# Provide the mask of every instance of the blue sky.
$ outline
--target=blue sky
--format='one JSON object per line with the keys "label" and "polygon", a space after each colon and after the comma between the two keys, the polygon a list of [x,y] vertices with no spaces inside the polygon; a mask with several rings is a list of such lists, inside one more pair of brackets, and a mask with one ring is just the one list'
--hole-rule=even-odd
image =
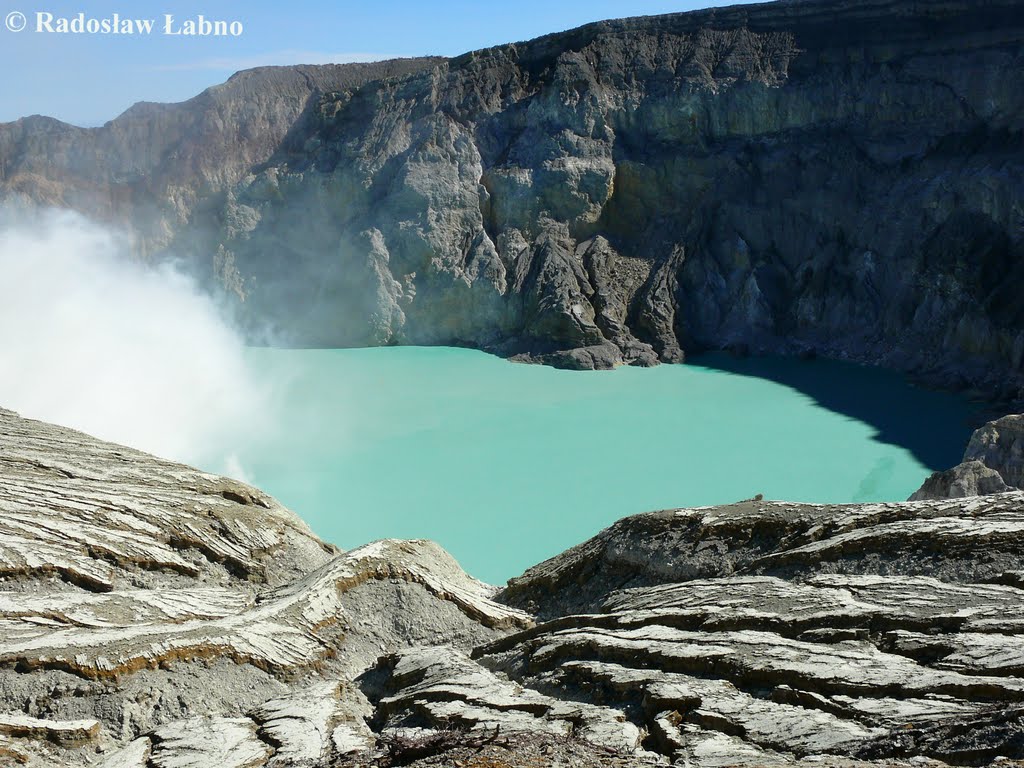
{"label": "blue sky", "polygon": [[[298,0],[277,2],[212,0],[0,0],[0,70],[7,74],[0,101],[0,123],[31,114],[46,114],[80,125],[100,125],[137,101],[180,101],[224,80],[236,70],[266,64],[320,63],[431,54],[448,56],[505,42],[523,40],[605,18],[666,13],[733,3],[737,0],[632,0],[520,0],[493,4],[479,0]],[[151,35],[57,34],[36,31],[38,12],[71,19],[83,12],[87,18],[155,18],[158,28]],[[207,18],[241,22],[245,30],[239,37],[205,38],[164,35],[164,14],[173,14],[177,31],[184,20],[203,14]],[[27,28],[12,33],[5,22],[11,14],[24,13]]]}

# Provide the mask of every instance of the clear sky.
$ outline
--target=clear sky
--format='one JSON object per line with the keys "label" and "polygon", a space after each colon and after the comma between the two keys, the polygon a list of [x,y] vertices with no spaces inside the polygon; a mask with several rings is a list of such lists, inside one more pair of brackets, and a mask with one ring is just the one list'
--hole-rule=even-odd
{"label": "clear sky", "polygon": [[[528,39],[601,19],[674,12],[735,3],[739,0],[525,0],[492,3],[485,0],[248,0],[0,0],[0,69],[6,76],[0,91],[0,123],[31,114],[46,114],[80,125],[100,125],[137,101],[181,101],[224,79],[237,70],[260,65],[362,61],[395,56],[452,55],[497,44]],[[81,13],[88,19],[113,21],[115,12],[123,19],[153,19],[157,22],[151,34],[68,33],[37,31],[40,12],[56,31],[61,17],[72,21]],[[165,14],[175,17],[170,32],[184,31],[184,22],[201,14],[210,19],[240,22],[244,30],[239,36],[203,37],[167,34]]]}

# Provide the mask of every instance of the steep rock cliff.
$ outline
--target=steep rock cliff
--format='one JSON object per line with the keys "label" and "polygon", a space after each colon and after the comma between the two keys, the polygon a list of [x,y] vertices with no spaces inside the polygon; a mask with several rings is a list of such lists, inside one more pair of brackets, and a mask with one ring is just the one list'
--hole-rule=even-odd
{"label": "steep rock cliff", "polygon": [[1024,24],[1020,0],[877,0],[784,2],[602,23],[442,61],[397,62],[364,70],[301,68],[243,73],[180,109],[141,105],[99,131],[83,132],[36,118],[0,128],[0,151],[7,192],[132,220],[148,249],[169,247],[192,256],[201,275],[237,298],[242,316],[255,328],[271,327],[283,343],[322,345],[413,343],[465,344],[575,368],[681,360],[688,350],[728,346],[755,351],[816,352],[915,371],[948,384],[979,384],[998,394],[1018,394],[1024,357],[1024,317],[1018,297],[1022,277],[1024,84],[1020,81]]}

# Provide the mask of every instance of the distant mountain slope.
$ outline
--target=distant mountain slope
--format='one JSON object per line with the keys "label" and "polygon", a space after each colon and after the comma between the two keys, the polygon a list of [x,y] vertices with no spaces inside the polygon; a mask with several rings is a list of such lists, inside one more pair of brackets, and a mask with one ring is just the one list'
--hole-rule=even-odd
{"label": "distant mountain slope", "polygon": [[259,68],[240,72],[186,102],[172,104],[138,103],[100,128],[81,128],[39,115],[0,125],[0,188],[4,195],[64,207],[127,226],[141,238],[145,250],[158,249],[167,243],[173,231],[189,222],[192,208],[205,197],[218,194],[242,179],[249,170],[268,160],[305,112],[315,95],[353,90],[375,79],[406,74],[432,65],[437,59],[401,59],[373,63]]}

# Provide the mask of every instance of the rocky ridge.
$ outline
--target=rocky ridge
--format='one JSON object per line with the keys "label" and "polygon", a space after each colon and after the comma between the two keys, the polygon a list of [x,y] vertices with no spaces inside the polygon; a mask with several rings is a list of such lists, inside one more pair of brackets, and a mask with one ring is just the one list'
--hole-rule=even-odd
{"label": "rocky ridge", "polygon": [[949,498],[984,495],[1022,488],[1024,484],[1024,415],[1011,414],[985,424],[974,432],[964,454],[963,461],[954,468],[936,473],[929,478],[920,489],[911,496],[910,500]]}
{"label": "rocky ridge", "polygon": [[[413,766],[769,766],[982,765],[1001,757],[1024,759],[1024,575],[1024,490],[902,503],[832,506],[751,500],[724,507],[664,511],[630,517],[497,590],[468,577],[442,549],[426,541],[380,541],[346,553],[317,540],[297,517],[255,488],[0,410],[0,759],[27,766],[130,768]],[[990,456],[1013,456],[1013,432],[1003,420],[980,430]]]}
{"label": "rocky ridge", "polygon": [[472,345],[522,359],[579,368],[682,360],[688,352],[708,348],[825,355],[866,361],[917,373],[947,385],[976,385],[998,395],[1018,397],[1024,356],[1024,321],[1016,298],[1022,270],[1021,137],[1024,89],[1019,79],[1024,33],[1020,0],[784,1],[604,23],[450,59],[249,71],[179,107],[139,106],[100,129],[86,131],[35,118],[0,127],[0,184],[3,196],[76,208],[133,226],[147,255],[168,249],[193,256],[198,275],[235,297],[241,316],[252,328],[272,327],[282,343],[333,346],[412,343]]}
{"label": "rocky ridge", "polygon": [[299,765],[374,743],[361,715],[369,711],[364,697],[350,681],[385,651],[420,644],[444,643],[468,649],[484,640],[533,623],[527,615],[492,601],[494,589],[468,577],[444,551],[428,541],[382,541],[345,553],[316,539],[296,516],[254,488],[0,410],[0,710],[0,747],[17,761],[40,766],[97,764],[97,752],[110,766],[197,766]]}
{"label": "rocky ridge", "polygon": [[382,77],[397,76],[433,65],[438,59],[422,58],[355,64],[258,68],[237,73],[227,81],[179,104],[138,103],[100,128],[82,128],[39,115],[0,125],[0,195],[9,202],[68,208],[127,230],[134,236],[140,257],[156,257],[192,218],[197,207],[207,205],[266,161],[306,118],[312,104],[324,93],[343,92]]}

